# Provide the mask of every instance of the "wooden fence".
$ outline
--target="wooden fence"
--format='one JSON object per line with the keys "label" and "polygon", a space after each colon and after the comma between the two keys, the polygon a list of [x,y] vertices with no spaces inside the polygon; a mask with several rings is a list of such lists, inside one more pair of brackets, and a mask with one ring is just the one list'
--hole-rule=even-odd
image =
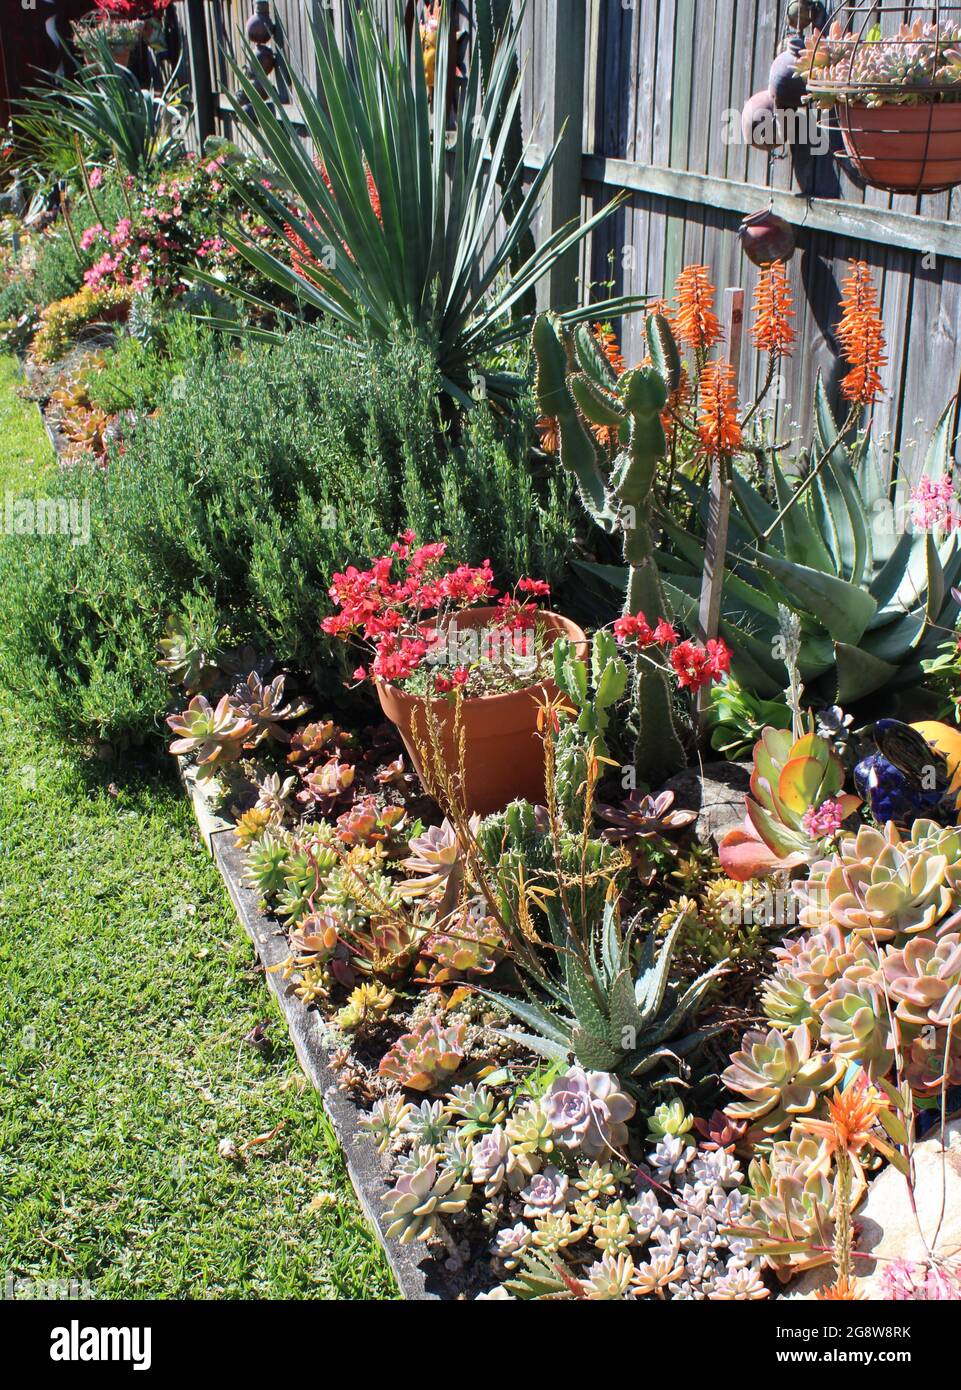
{"label": "wooden fence", "polygon": [[[895,196],[859,186],[848,174],[834,134],[830,152],[773,159],[732,137],[732,118],[752,92],[766,86],[768,69],[783,35],[788,0],[530,0],[524,22],[523,119],[533,167],[566,118],[569,122],[562,165],[553,181],[547,213],[554,221],[579,209],[587,215],[622,191],[627,200],[591,239],[579,266],[581,292],[611,281],[615,290],[668,295],[681,266],[694,260],[708,265],[717,286],[743,285],[750,301],[756,277],[734,234],[742,216],[772,204],[797,230],[798,250],[790,264],[799,338],[777,407],[783,431],[805,435],[817,372],[835,386],[839,372],[833,337],[841,279],[851,256],[869,262],[880,288],[888,345],[885,399],[875,409],[875,433],[890,469],[898,453],[907,473],[920,469],[919,444],[961,385],[961,190],[925,197]],[[227,53],[242,61],[241,33],[253,6],[247,0],[177,0],[193,60],[192,84],[200,129],[236,134]],[[373,5],[392,23],[394,0],[272,0],[277,48],[285,61],[312,78],[311,21],[342,44],[351,6]],[[630,361],[643,354],[639,322],[623,324],[624,350]],[[741,363],[742,393],[758,379],[755,354],[746,342]],[[472,0],[459,0],[465,26],[472,22]]]}

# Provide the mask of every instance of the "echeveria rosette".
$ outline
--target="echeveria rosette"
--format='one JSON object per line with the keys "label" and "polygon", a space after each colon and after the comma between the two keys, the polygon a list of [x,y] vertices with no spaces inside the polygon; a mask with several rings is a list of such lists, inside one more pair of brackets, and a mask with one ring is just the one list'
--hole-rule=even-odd
{"label": "echeveria rosette", "polygon": [[817,931],[833,923],[845,934],[856,933],[876,943],[897,942],[904,937],[943,928],[943,920],[957,901],[948,880],[948,855],[932,852],[928,842],[913,844],[905,839],[892,821],[882,831],[862,825],[856,834],[842,836],[832,857],[813,864],[807,881],[794,885],[800,902],[799,920],[802,926]]}
{"label": "echeveria rosette", "polygon": [[961,935],[951,933],[936,940],[926,937],[912,937],[901,950],[888,952],[880,970],[892,998],[897,1001],[896,1016],[906,1024],[920,1028],[930,1023],[947,1025],[961,1008]]}
{"label": "echeveria rosette", "polygon": [[766,727],[754,748],[754,763],[750,783],[751,795],[745,799],[745,820],[742,828],[729,831],[719,845],[719,856],[726,873],[740,883],[776,870],[795,868],[818,859],[825,849],[825,838],[813,838],[805,824],[812,825],[810,813],[832,802],[831,826],[838,826],[861,805],[859,797],[843,792],[844,767],[828,742],[812,731],[794,741],[791,731]]}
{"label": "echeveria rosette", "polygon": [[892,1069],[895,1056],[893,1036],[883,982],[878,973],[867,966],[854,966],[831,987],[828,1000],[821,1013],[821,1037],[835,1057],[846,1065],[852,1062],[860,1065],[872,1081],[880,1080]]}
{"label": "echeveria rosette", "polygon": [[169,748],[170,753],[176,755],[195,753],[200,780],[213,776],[218,766],[233,762],[240,758],[245,743],[253,733],[255,724],[236,709],[229,695],[224,695],[214,709],[204,695],[197,695],[191,699],[184,713],[167,716],[167,722],[172,731],[178,736]]}
{"label": "echeveria rosette", "polygon": [[749,1204],[750,1224],[734,1228],[735,1233],[751,1240],[751,1254],[762,1257],[783,1282],[803,1270],[831,1262],[834,1234],[834,1188],[830,1177],[824,1172],[820,1143],[812,1136],[793,1136],[774,1143],[767,1155],[756,1157],[749,1167]]}
{"label": "echeveria rosette", "polygon": [[812,1113],[819,1104],[821,1096],[839,1083],[847,1064],[827,1052],[814,1050],[810,1030],[805,1022],[788,1035],[774,1028],[767,1032],[749,1031],[742,1040],[742,1047],[731,1056],[731,1062],[720,1078],[728,1088],[745,1098],[725,1107],[725,1113],[733,1119],[751,1122],[746,1140],[754,1143],[787,1130],[798,1117]]}
{"label": "echeveria rosette", "polygon": [[470,1183],[459,1183],[454,1172],[439,1166],[435,1157],[406,1173],[402,1173],[393,1189],[385,1194],[384,1200],[388,1203],[386,1236],[397,1239],[402,1245],[417,1241],[424,1242],[437,1235],[440,1216],[457,1214],[463,1211],[473,1192]]}
{"label": "echeveria rosette", "polygon": [[464,1058],[465,1024],[445,1026],[437,1015],[419,1021],[410,1032],[402,1036],[382,1058],[378,1069],[380,1075],[410,1089],[421,1091],[428,1091],[444,1084],[457,1070]]}
{"label": "echeveria rosette", "polygon": [[553,1082],[545,1097],[544,1106],[545,1115],[552,1127],[555,1143],[562,1148],[587,1157],[599,1157],[613,1153],[623,1153],[627,1142],[627,1122],[635,1113],[636,1105],[620,1088],[616,1076],[602,1071],[586,1071],[576,1065]]}

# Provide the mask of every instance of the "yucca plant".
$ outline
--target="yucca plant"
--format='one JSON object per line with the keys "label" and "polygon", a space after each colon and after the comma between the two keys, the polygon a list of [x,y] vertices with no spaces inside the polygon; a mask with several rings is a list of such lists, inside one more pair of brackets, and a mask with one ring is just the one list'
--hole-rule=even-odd
{"label": "yucca plant", "polygon": [[[390,40],[381,22],[365,8],[354,17],[350,62],[315,26],[313,33],[317,78],[316,92],[294,71],[289,80],[313,149],[313,158],[250,52],[249,73],[232,63],[242,99],[238,113],[271,170],[265,221],[292,246],[290,260],[266,251],[235,227],[224,235],[262,276],[278,285],[297,305],[291,316],[346,325],[362,354],[364,342],[403,334],[421,339],[436,355],[445,395],[461,409],[483,393],[497,408],[509,405],[524,384],[517,374],[497,369],[497,355],[530,332],[532,317],[523,310],[532,289],[613,210],[616,200],[583,224],[576,221],[552,230],[524,257],[560,141],[553,146],[525,191],[525,153],[509,156],[521,94],[517,63],[520,16],[509,19],[492,51],[472,56],[452,130],[444,100],[430,101],[420,44],[407,47],[400,8],[395,40]],[[565,314],[566,321],[619,315],[641,302],[627,296]],[[449,25],[442,13],[436,71],[447,71]],[[246,293],[242,298],[275,319],[276,308]],[[200,271],[197,278],[223,289]]]}
{"label": "yucca plant", "polygon": [[557,900],[547,901],[546,913],[558,962],[557,972],[546,970],[535,978],[550,1002],[541,1002],[530,995],[526,1000],[482,988],[481,992],[511,1013],[530,1031],[505,1030],[505,1035],[553,1061],[567,1063],[571,1055],[586,1069],[615,1072],[625,1080],[641,1077],[665,1064],[677,1064],[677,1071],[657,1083],[682,1082],[683,1061],[724,1025],[687,1029],[712,982],[724,971],[726,962],[712,967],[681,991],[671,983],[670,974],[682,923],[678,922],[662,939],[651,931],[642,942],[636,967],[631,933],[622,931],[616,902],[607,900],[600,925],[586,945],[574,930]]}
{"label": "yucca plant", "polygon": [[[961,579],[961,546],[955,531],[939,539],[929,531],[898,528],[897,518],[906,512],[905,482],[892,508],[873,445],[864,437],[852,446],[842,441],[820,377],[815,398],[814,458],[829,455],[815,481],[778,521],[793,491],[773,452],[759,457],[774,484],[774,506],[736,470],[720,630],[735,652],[731,671],[744,687],[767,699],[784,688],[784,667],[777,655],[779,603],[800,614],[803,634],[798,670],[810,693],[815,681],[821,693],[845,706],[876,693],[919,684],[922,660],[934,655],[946,629],[952,630],[960,608],[950,589]],[[664,518],[665,545],[658,555],[665,591],[682,622],[697,614],[704,546],[670,519]],[[935,483],[951,468],[952,410],[950,406],[937,423],[922,470]],[[685,485],[696,513],[707,518],[708,491],[689,481]]]}
{"label": "yucca plant", "polygon": [[31,89],[32,96],[19,103],[20,122],[35,132],[46,129],[66,129],[88,144],[90,156],[97,161],[115,158],[122,172],[138,179],[149,177],[153,171],[183,157],[185,150],[182,131],[184,113],[178,98],[175,72],[159,94],[141,87],[136,75],[116,62],[104,37],[98,34],[95,46],[90,46],[95,61],[82,68],[75,79],[51,77],[54,87]]}

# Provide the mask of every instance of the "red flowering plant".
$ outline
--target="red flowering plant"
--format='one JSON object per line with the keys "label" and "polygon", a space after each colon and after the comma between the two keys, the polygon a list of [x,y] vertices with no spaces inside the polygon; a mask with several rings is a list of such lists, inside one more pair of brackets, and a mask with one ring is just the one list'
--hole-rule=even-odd
{"label": "red flowering plant", "polygon": [[[343,574],[335,574],[329,591],[338,611],[320,624],[325,634],[361,645],[367,664],[358,665],[353,674],[355,681],[378,680],[403,687],[410,695],[447,696],[460,691],[469,698],[521,689],[548,675],[554,636],[541,620],[536,600],[550,596],[549,584],[539,579],[521,578],[510,592],[501,593],[495,586],[489,559],[475,567],[450,562],[444,541],[417,546],[415,533],[405,530],[392,545],[389,554],[374,559],[366,571],[350,565]],[[488,622],[458,624],[458,615],[478,605],[496,610]]]}
{"label": "red flowering plant", "polygon": [[619,644],[633,646],[641,658],[646,659],[672,673],[679,687],[694,693],[721,680],[730,670],[732,653],[723,639],[710,639],[704,644],[682,638],[670,622],[661,618],[652,626],[643,613],[618,618],[613,625],[614,634]]}

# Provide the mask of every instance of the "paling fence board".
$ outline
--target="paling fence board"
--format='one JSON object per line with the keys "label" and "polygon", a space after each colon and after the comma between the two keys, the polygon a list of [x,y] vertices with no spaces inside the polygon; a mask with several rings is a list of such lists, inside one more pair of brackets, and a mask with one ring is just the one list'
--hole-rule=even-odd
{"label": "paling fence board", "polygon": [[[920,466],[919,446],[961,382],[961,190],[916,198],[862,187],[848,172],[836,130],[831,152],[813,159],[802,151],[778,160],[730,139],[732,118],[752,92],[766,86],[768,69],[785,34],[787,0],[585,0],[587,32],[582,143],[581,205],[585,217],[628,186],[628,201],[592,239],[580,258],[581,287],[664,295],[685,263],[695,259],[708,265],[716,285],[743,284],[749,306],[758,275],[740,251],[735,231],[744,212],[765,206],[769,190],[798,229],[798,250],[790,266],[799,338],[775,408],[779,430],[802,435],[809,428],[811,395],[818,371],[835,387],[841,373],[834,350],[839,288],[851,256],[869,263],[879,286],[889,345],[885,398],[875,409],[876,436],[889,471],[898,459],[913,476]],[[272,0],[281,58],[313,78],[310,20],[324,24],[337,44],[348,44],[351,9],[371,6],[393,27],[394,0]],[[545,83],[550,80],[551,0],[529,0],[523,27],[523,123],[537,162],[545,137]],[[241,59],[240,35],[253,6],[246,0],[204,0],[218,131],[237,137],[238,125],[230,113],[231,80],[224,52]],[[642,326],[636,318],[620,325],[626,357],[634,361],[644,353]],[[746,336],[739,375],[745,396],[756,387],[760,370]],[[460,0],[463,19],[472,23],[474,0]]]}

